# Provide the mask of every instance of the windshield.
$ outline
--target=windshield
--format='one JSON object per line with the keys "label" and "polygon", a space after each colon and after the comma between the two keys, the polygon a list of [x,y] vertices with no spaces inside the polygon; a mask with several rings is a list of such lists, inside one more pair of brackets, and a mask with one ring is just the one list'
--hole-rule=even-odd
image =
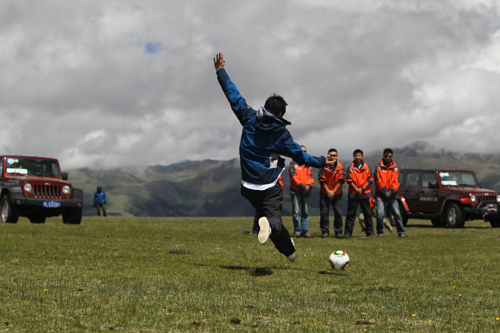
{"label": "windshield", "polygon": [[5,174],[35,175],[53,177],[60,177],[58,162],[53,160],[40,159],[30,158],[20,158],[6,157]]}
{"label": "windshield", "polygon": [[476,179],[474,174],[471,172],[453,172],[447,171],[449,172],[440,172],[439,175],[440,181],[442,186],[479,186]]}

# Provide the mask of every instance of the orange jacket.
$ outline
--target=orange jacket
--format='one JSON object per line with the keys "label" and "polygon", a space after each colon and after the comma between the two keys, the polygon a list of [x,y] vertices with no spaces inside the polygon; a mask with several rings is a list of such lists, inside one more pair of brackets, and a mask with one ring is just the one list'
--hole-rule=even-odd
{"label": "orange jacket", "polygon": [[[318,180],[320,184],[321,193],[328,195],[323,186],[326,183],[328,190],[333,190],[339,182],[342,186],[343,185],[345,181],[343,173],[343,167],[340,160],[337,160],[336,166],[332,169],[325,167],[320,169],[318,173]],[[335,195],[342,194],[342,187],[341,185],[335,194]]]}
{"label": "orange jacket", "polygon": [[385,195],[389,191],[392,197],[395,196],[400,185],[398,178],[399,176],[399,169],[394,161],[392,161],[391,165],[388,167],[384,165],[383,160],[381,160],[374,173],[374,176],[376,192]]}
{"label": "orange jacket", "polygon": [[[371,192],[371,184],[373,183],[373,178],[371,174],[371,171],[367,163],[363,161],[359,169],[353,161],[345,174],[345,181],[350,185],[353,182],[356,187],[361,188],[368,182],[369,186],[367,186],[363,193],[367,194]],[[355,194],[355,190],[350,186],[349,187],[349,192]]]}
{"label": "orange jacket", "polygon": [[310,185],[308,192],[310,194],[312,190],[314,183],[314,179],[311,178],[311,167],[304,165],[298,165],[295,161],[291,161],[289,166],[290,182],[290,189],[297,192],[301,192],[307,189],[307,185]]}

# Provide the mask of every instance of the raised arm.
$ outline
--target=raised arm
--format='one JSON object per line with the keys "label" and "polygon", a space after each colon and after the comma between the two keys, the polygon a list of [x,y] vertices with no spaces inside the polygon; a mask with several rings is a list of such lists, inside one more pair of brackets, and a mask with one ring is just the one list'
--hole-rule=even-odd
{"label": "raised arm", "polygon": [[214,58],[214,66],[216,71],[218,71],[220,69],[224,68],[225,64],[225,60],[222,52],[219,52]]}
{"label": "raised arm", "polygon": [[230,79],[224,67],[225,65],[225,60],[222,52],[219,52],[214,58],[214,66],[216,70],[217,79],[225,95],[229,102],[234,113],[237,117],[242,125],[243,125],[246,117],[247,118],[250,116],[255,116],[256,111],[247,105],[246,100],[242,97],[237,88],[234,84]]}

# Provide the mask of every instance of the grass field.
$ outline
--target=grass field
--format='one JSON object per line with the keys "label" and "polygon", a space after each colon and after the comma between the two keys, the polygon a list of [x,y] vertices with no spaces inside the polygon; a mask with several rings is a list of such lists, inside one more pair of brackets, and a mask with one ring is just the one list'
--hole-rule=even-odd
{"label": "grass field", "polygon": [[[302,332],[333,331],[361,332],[410,331],[416,332],[439,331],[500,332],[500,229],[493,229],[484,222],[468,222],[464,229],[433,228],[428,222],[412,220],[407,228],[408,239],[399,239],[396,234],[387,234],[382,238],[365,238],[357,228],[354,238],[340,240],[332,238],[324,239],[319,238],[319,218],[311,217],[310,230],[316,238],[295,240],[299,258],[292,263],[275,251],[272,242],[261,246],[255,237],[243,232],[251,230],[252,218],[84,218],[81,225],[64,225],[60,218],[48,219],[45,224],[31,224],[22,218],[18,224],[0,224],[0,323],[5,331],[15,332],[30,331],[139,331],[143,332],[222,331],[298,331]],[[329,266],[328,257],[334,250],[344,250],[351,256],[350,266],[341,274],[334,273]],[[291,217],[285,217],[284,224],[291,230]]]}

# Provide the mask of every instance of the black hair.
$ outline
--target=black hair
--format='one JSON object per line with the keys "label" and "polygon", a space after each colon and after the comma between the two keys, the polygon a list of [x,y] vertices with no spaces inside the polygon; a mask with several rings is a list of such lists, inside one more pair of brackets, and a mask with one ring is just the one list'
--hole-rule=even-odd
{"label": "black hair", "polygon": [[360,153],[363,157],[363,151],[360,149],[356,149],[355,151],[354,149],[353,156],[353,157],[358,153]]}
{"label": "black hair", "polygon": [[270,111],[274,114],[282,117],[286,112],[286,108],[287,104],[283,97],[278,95],[275,93],[267,99],[264,106],[265,108],[266,109]]}
{"label": "black hair", "polygon": [[385,150],[384,148],[383,155],[390,154],[394,155],[393,152],[393,150],[389,148],[386,148]]}
{"label": "black hair", "polygon": [[333,152],[339,153],[338,152],[335,148],[331,148],[328,150],[328,153]]}

